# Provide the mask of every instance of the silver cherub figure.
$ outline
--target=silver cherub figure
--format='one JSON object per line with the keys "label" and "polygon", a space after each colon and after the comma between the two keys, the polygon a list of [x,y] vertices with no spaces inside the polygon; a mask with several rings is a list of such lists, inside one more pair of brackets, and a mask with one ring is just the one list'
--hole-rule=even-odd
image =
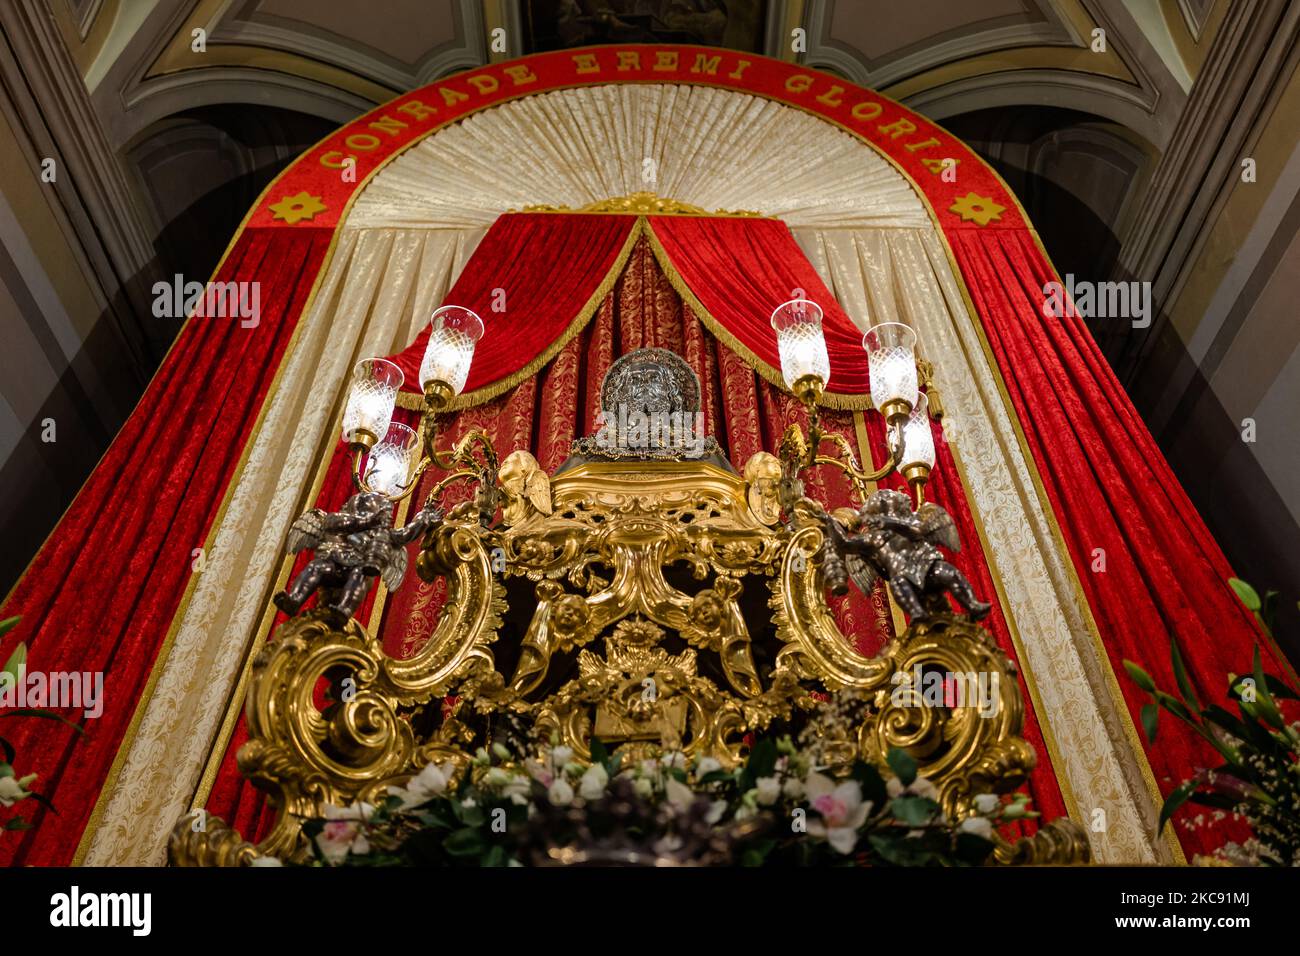
{"label": "silver cherub figure", "polygon": [[848,578],[865,594],[869,595],[877,577],[885,578],[896,601],[912,621],[924,620],[934,613],[949,610],[944,594],[949,594],[977,621],[990,612],[992,604],[979,600],[966,576],[943,557],[936,544],[959,552],[961,545],[951,517],[940,505],[927,502],[914,512],[908,495],[882,488],[866,499],[856,517],[857,528],[847,532],[833,516],[822,513],[828,533],[823,552],[824,575],[834,594],[845,593]]}
{"label": "silver cherub figure", "polygon": [[441,519],[441,512],[427,505],[403,528],[393,528],[393,504],[385,495],[364,491],[349,498],[340,511],[332,513],[314,508],[301,515],[290,528],[287,544],[289,554],[311,549],[316,553],[287,589],[276,594],[272,600],[280,610],[293,617],[315,591],[322,589],[322,604],[346,618],[351,618],[363,601],[375,577],[381,577],[388,588],[393,591],[402,583],[408,564],[406,547]]}

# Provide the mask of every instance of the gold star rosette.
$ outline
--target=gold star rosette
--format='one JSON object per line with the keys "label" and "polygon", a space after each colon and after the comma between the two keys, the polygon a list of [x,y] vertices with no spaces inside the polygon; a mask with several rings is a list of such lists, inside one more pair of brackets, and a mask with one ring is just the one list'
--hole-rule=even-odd
{"label": "gold star rosette", "polygon": [[949,211],[959,216],[963,221],[974,222],[981,227],[999,219],[1006,208],[989,197],[981,196],[972,192],[955,200],[953,204],[949,207]]}
{"label": "gold star rosette", "polygon": [[327,208],[319,196],[313,196],[304,191],[294,196],[287,196],[269,206],[274,219],[281,220],[291,225],[301,221],[309,221]]}

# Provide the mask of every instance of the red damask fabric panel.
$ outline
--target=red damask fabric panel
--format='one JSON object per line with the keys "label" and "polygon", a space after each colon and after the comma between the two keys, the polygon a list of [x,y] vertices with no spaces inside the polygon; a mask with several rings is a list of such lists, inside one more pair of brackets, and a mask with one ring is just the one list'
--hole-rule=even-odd
{"label": "red damask fabric panel", "polygon": [[[260,410],[329,243],[331,231],[307,228],[296,231],[245,229],[213,281],[259,283],[257,323],[214,315],[189,319],[128,420],[7,601],[0,616],[22,615],[23,621],[0,646],[0,659],[5,659],[19,640],[29,644],[28,671],[104,672],[103,716],[85,722],[84,738],[53,722],[19,718],[5,721],[4,735],[16,745],[19,774],[37,772],[36,790],[52,797],[58,812],[24,810],[38,825],[29,832],[10,832],[0,844],[0,865],[67,865],[71,860],[182,600],[194,568],[193,550],[201,548],[237,466],[247,433]],[[81,713],[66,715],[82,723]]]}

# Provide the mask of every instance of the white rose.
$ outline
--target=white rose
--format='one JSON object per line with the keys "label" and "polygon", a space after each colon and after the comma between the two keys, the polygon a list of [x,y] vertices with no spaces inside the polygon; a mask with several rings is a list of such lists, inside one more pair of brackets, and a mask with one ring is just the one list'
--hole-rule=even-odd
{"label": "white rose", "polygon": [[904,787],[898,778],[890,778],[886,783],[887,793],[891,799],[905,795],[926,798],[939,803],[939,792],[933,783],[924,777],[917,776],[910,785]]}
{"label": "white rose", "polygon": [[782,791],[786,797],[795,800],[802,798],[805,792],[805,787],[803,781],[795,777],[788,777],[783,784]]}
{"label": "white rose", "polygon": [[971,833],[989,840],[993,839],[994,835],[993,826],[987,818],[980,816],[972,816],[963,820],[958,828],[960,832]]}
{"label": "white rose", "polygon": [[671,769],[685,769],[686,763],[686,758],[684,753],[679,751],[662,755],[661,762],[664,767]]}
{"label": "white rose", "polygon": [[573,756],[573,752],[572,748],[565,746],[557,746],[552,751],[552,760],[555,767],[563,767],[570,762]]}
{"label": "white rose", "polygon": [[502,787],[509,783],[511,779],[511,775],[505,770],[499,767],[493,767],[484,775],[484,783],[491,787]]}
{"label": "white rose", "polygon": [[770,806],[776,803],[781,793],[781,782],[776,776],[760,777],[756,780],[757,801],[760,806]]}
{"label": "white rose", "polygon": [[918,776],[908,788],[908,790],[911,794],[938,802],[940,798],[937,787],[929,780],[922,776]]}
{"label": "white rose", "polygon": [[567,806],[572,803],[575,795],[571,785],[561,777],[556,779],[548,790],[547,796],[550,803],[556,806]]}
{"label": "white rose", "polygon": [[644,799],[649,798],[653,793],[653,786],[650,780],[643,777],[638,777],[634,783],[634,790],[638,796]]}
{"label": "white rose", "polygon": [[282,861],[274,856],[257,856],[248,864],[253,867],[283,867]]}
{"label": "white rose", "polygon": [[710,757],[703,757],[698,763],[696,767],[696,776],[702,778],[710,773],[723,769],[721,764],[717,759]]}
{"label": "white rose", "polygon": [[28,794],[13,776],[0,778],[0,804],[8,808],[16,802],[25,798]]}
{"label": "white rose", "polygon": [[671,776],[666,782],[666,796],[670,804],[680,809],[688,808],[695,801],[695,796],[689,787]]}
{"label": "white rose", "polygon": [[975,796],[973,803],[976,812],[982,815],[989,815],[994,813],[1001,804],[1000,798],[996,794],[986,793]]}
{"label": "white rose", "polygon": [[608,774],[604,767],[598,764],[592,766],[585,771],[579,781],[579,793],[584,800],[593,801],[600,799],[604,794],[608,781]]}
{"label": "white rose", "polygon": [[531,792],[532,784],[528,776],[521,774],[508,775],[502,793],[517,804],[523,804],[528,802],[528,797]]}
{"label": "white rose", "polygon": [[451,765],[445,767],[431,762],[423,768],[417,776],[410,781],[407,789],[414,793],[419,793],[434,796],[443,794],[446,790],[455,768]]}

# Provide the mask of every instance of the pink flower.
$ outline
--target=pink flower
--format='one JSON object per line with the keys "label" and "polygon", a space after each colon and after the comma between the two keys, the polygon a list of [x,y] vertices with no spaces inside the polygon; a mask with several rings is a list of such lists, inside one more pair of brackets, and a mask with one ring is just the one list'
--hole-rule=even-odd
{"label": "pink flower", "polygon": [[808,823],[808,834],[825,839],[834,849],[843,854],[850,854],[856,845],[858,829],[864,825],[872,807],[871,801],[863,801],[861,789],[856,781],[848,780],[836,785],[832,779],[820,773],[814,772],[809,774],[806,783],[806,790],[811,806],[821,818]]}
{"label": "pink flower", "polygon": [[812,806],[824,819],[829,827],[839,827],[844,825],[848,818],[849,810],[848,803],[835,793],[824,794],[813,801]]}
{"label": "pink flower", "polygon": [[355,836],[359,829],[358,824],[348,821],[332,821],[325,824],[323,831],[325,838],[334,842],[343,842],[350,843]]}
{"label": "pink flower", "polygon": [[328,821],[316,838],[317,844],[328,865],[339,865],[350,853],[364,854],[369,852],[369,843],[357,822],[344,820]]}

